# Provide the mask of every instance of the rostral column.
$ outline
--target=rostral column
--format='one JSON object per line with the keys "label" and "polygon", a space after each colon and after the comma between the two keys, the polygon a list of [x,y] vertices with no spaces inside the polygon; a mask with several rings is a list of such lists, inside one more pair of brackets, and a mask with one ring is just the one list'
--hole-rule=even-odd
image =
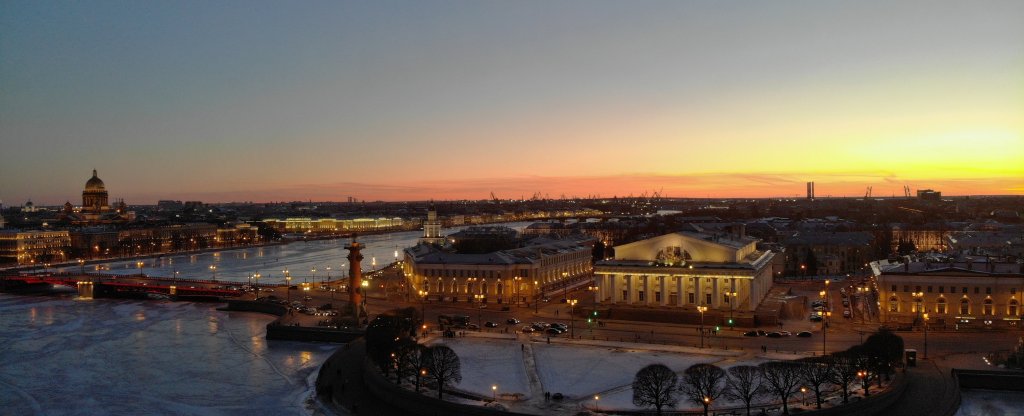
{"label": "rostral column", "polygon": [[356,241],[356,235],[353,233],[352,242],[344,247],[350,252],[347,257],[350,266],[349,273],[348,292],[353,314],[358,323],[363,300],[363,295],[361,290],[362,278],[360,261],[364,258],[360,252],[362,245]]}

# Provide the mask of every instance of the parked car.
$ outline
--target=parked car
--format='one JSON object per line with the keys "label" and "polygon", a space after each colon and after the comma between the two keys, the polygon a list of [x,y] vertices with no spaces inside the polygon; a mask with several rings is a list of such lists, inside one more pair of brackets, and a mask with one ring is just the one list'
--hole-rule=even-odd
{"label": "parked car", "polygon": [[816,314],[812,314],[809,316],[809,320],[813,322],[819,322],[823,320],[822,316]]}
{"label": "parked car", "polygon": [[814,307],[820,306],[824,306],[825,302],[824,301],[819,299],[820,300],[815,300],[811,302],[811,306]]}
{"label": "parked car", "polygon": [[798,333],[797,332],[797,337],[811,337],[812,335],[812,333],[807,331],[802,331]]}
{"label": "parked car", "polygon": [[549,325],[551,326],[549,327],[554,327],[564,331],[568,329],[568,327],[566,324],[562,323],[553,323]]}
{"label": "parked car", "polygon": [[781,333],[777,332],[772,332],[767,334],[767,337],[772,338],[781,338],[783,335]]}
{"label": "parked car", "polygon": [[756,331],[748,331],[744,333],[743,332],[743,336],[750,337],[755,337],[759,336],[758,332]]}
{"label": "parked car", "polygon": [[779,333],[783,336],[791,336],[792,334],[791,332],[787,331],[779,331]]}
{"label": "parked car", "polygon": [[479,330],[480,328],[478,325],[474,324],[470,324],[466,325],[466,328],[470,330]]}
{"label": "parked car", "polygon": [[522,322],[515,318],[510,318],[506,320],[507,325],[508,324],[511,325],[520,324],[518,323]]}
{"label": "parked car", "polygon": [[531,333],[535,332],[534,328],[530,326],[525,326],[520,330],[524,333]]}
{"label": "parked car", "polygon": [[759,336],[767,336],[767,332],[763,330],[756,330],[756,332],[758,335]]}
{"label": "parked car", "polygon": [[486,321],[488,322],[485,322],[484,326],[490,328],[498,327],[498,324],[494,322],[490,321]]}
{"label": "parked car", "polygon": [[565,332],[565,331],[555,327],[548,327],[544,332],[549,335],[559,335]]}
{"label": "parked car", "polygon": [[848,309],[844,309],[843,313],[843,317],[846,318],[850,318],[851,316],[851,311]]}

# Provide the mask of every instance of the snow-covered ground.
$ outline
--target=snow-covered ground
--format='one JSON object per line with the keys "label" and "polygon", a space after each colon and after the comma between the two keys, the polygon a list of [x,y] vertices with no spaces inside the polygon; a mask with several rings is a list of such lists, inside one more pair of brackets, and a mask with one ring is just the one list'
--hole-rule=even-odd
{"label": "snow-covered ground", "polygon": [[985,390],[963,390],[961,405],[955,416],[1001,416],[1024,415],[1024,408],[1020,404],[1024,398],[1024,393],[1020,392],[997,391]]}
{"label": "snow-covered ground", "polygon": [[454,350],[460,358],[463,380],[455,386],[461,390],[487,396],[493,395],[492,386],[498,386],[496,394],[519,393],[526,397],[530,397],[530,389],[522,357],[521,344],[507,340],[497,340],[470,338],[441,338],[434,343],[444,343]]}

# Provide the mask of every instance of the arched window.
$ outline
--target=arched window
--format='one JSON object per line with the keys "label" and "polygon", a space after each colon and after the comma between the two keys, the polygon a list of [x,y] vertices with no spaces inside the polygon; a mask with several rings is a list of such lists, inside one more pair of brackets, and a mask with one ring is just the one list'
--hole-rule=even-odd
{"label": "arched window", "polygon": [[503,295],[503,285],[500,281],[496,286],[496,291],[498,295]]}
{"label": "arched window", "polygon": [[946,300],[943,298],[939,298],[937,301],[936,308],[936,312],[939,314],[946,314]]}
{"label": "arched window", "polygon": [[989,316],[993,315],[993,303],[992,299],[988,298],[990,299],[985,299],[983,309],[983,314],[987,316]]}
{"label": "arched window", "polygon": [[430,285],[429,280],[427,280],[425,279],[423,283],[423,290],[427,292],[431,291],[430,290]]}
{"label": "arched window", "polygon": [[889,312],[898,312],[899,302],[898,303],[898,298],[895,296],[891,296],[889,300]]}
{"label": "arched window", "polygon": [[450,293],[457,293],[457,283],[455,279],[452,279],[450,285]]}
{"label": "arched window", "polygon": [[970,303],[969,299],[965,298],[963,298],[960,303],[960,314],[963,315],[969,315],[970,311]]}
{"label": "arched window", "polygon": [[438,276],[436,286],[440,292],[444,292],[445,286],[443,283],[442,279],[439,277]]}
{"label": "arched window", "polygon": [[1008,315],[1013,316],[1017,316],[1019,311],[1019,305],[1017,300],[1015,299],[1011,299],[1009,303],[1008,314]]}

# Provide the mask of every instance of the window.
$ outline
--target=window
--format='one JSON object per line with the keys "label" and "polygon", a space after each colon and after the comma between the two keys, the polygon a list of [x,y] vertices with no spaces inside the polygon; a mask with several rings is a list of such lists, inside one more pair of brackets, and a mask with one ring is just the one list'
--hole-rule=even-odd
{"label": "window", "polygon": [[723,297],[723,303],[727,303],[731,305],[731,299],[729,295],[730,294],[724,294]]}
{"label": "window", "polygon": [[967,299],[963,299],[961,300],[960,309],[960,314],[963,315],[968,315],[969,313],[969,300]]}
{"label": "window", "polygon": [[978,287],[974,287],[974,294],[979,294],[980,292],[980,288]]}
{"label": "window", "polygon": [[991,294],[992,292],[992,291],[991,287],[986,287],[986,294]]}
{"label": "window", "polygon": [[711,303],[712,305],[712,294],[708,293],[707,295],[706,293],[706,304],[710,305]]}
{"label": "window", "polygon": [[968,287],[964,286],[966,287],[962,287],[962,292],[963,294],[967,294],[968,292]]}
{"label": "window", "polygon": [[930,293],[933,291],[932,288],[932,286],[927,286],[927,292]]}
{"label": "window", "polygon": [[892,285],[891,288],[891,292],[896,292],[897,290],[897,285]]}
{"label": "window", "polygon": [[1010,290],[1010,294],[1013,295],[1017,294],[1016,293],[1016,288],[1011,288]]}
{"label": "window", "polygon": [[988,316],[993,315],[993,303],[992,299],[987,299],[984,301],[983,310],[983,314]]}
{"label": "window", "polygon": [[944,293],[944,286],[940,286],[938,287],[938,291],[941,295],[941,293]]}
{"label": "window", "polygon": [[1012,299],[1009,303],[1008,315],[1013,316],[1017,316],[1019,311],[1018,305],[1018,301],[1014,299]]}
{"label": "window", "polygon": [[889,300],[889,311],[892,312],[898,312],[898,299],[896,296],[892,296]]}
{"label": "window", "polygon": [[920,292],[921,292],[921,286],[915,286],[915,293]]}
{"label": "window", "polygon": [[693,304],[695,303],[695,293],[690,292],[689,294],[688,292],[688,303]]}
{"label": "window", "polygon": [[661,293],[660,291],[656,291],[655,294],[655,301],[657,302],[661,302],[662,298]]}
{"label": "window", "polygon": [[628,290],[622,290],[622,300],[628,302],[629,300],[628,294]]}
{"label": "window", "polygon": [[903,290],[903,292],[910,292],[909,287],[908,285],[904,285]]}
{"label": "window", "polygon": [[945,314],[946,312],[946,302],[944,298],[939,298],[937,302],[936,308],[936,312],[939,314]]}
{"label": "window", "polygon": [[638,301],[643,302],[645,299],[645,294],[643,290],[639,290],[638,293]]}

